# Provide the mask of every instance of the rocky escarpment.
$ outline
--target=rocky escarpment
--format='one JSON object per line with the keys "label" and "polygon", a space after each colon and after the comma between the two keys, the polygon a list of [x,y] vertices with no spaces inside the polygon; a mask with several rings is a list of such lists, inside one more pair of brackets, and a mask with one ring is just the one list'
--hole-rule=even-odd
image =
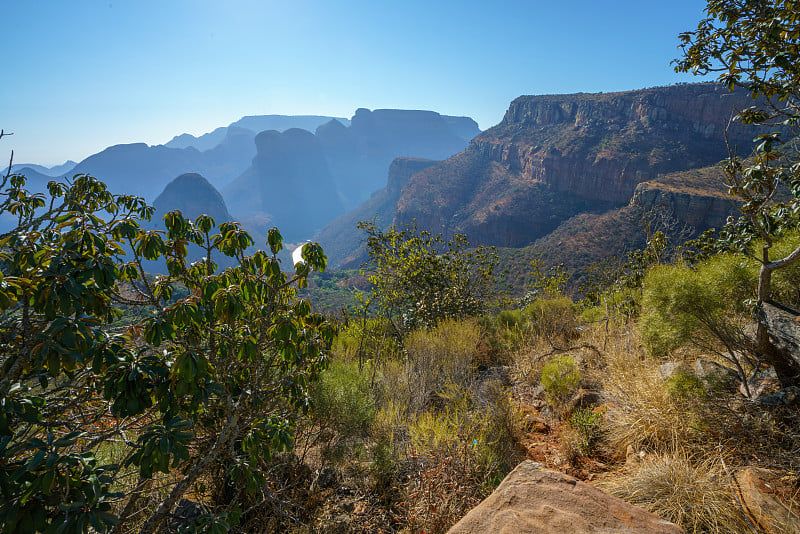
{"label": "rocky escarpment", "polygon": [[722,170],[718,165],[667,174],[637,185],[630,200],[626,205],[600,213],[580,213],[564,221],[552,232],[542,237],[530,246],[504,250],[505,263],[509,266],[509,283],[513,286],[521,286],[528,271],[527,267],[533,259],[542,259],[546,266],[565,264],[576,287],[584,280],[592,264],[611,257],[625,258],[627,251],[646,246],[646,226],[652,231],[664,231],[672,241],[694,237],[706,229],[722,227],[729,216],[737,216],[739,212],[735,202],[727,193]]}
{"label": "rocky escarpment", "polygon": [[373,193],[369,199],[354,209],[332,221],[315,236],[314,240],[321,244],[327,255],[329,264],[345,268],[356,268],[366,259],[366,251],[363,241],[363,232],[356,227],[359,221],[374,220],[379,227],[387,227],[392,223],[398,198],[411,177],[415,174],[438,163],[439,161],[415,158],[399,157],[394,159],[389,167],[387,186]]}
{"label": "rocky escarpment", "polygon": [[[418,219],[435,232],[465,232],[473,243],[518,247],[527,245],[551,231],[568,218],[585,211],[603,211],[628,204],[639,184],[666,173],[712,165],[727,156],[723,133],[731,116],[751,103],[744,93],[729,93],[715,84],[693,84],[616,93],[536,96],[521,97],[512,102],[502,122],[476,137],[464,152],[435,167],[415,175],[398,200],[397,222]],[[756,130],[747,126],[728,129],[728,140],[742,152],[748,149]]]}

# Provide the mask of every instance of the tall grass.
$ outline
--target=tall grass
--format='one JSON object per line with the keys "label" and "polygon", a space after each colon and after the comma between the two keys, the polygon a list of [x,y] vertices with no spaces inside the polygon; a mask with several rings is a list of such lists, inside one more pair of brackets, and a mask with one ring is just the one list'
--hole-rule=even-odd
{"label": "tall grass", "polygon": [[631,473],[607,482],[604,487],[620,498],[646,509],[667,520],[684,527],[690,533],[740,534],[751,530],[736,504],[729,477],[719,459],[693,459],[682,453],[673,453],[648,459]]}

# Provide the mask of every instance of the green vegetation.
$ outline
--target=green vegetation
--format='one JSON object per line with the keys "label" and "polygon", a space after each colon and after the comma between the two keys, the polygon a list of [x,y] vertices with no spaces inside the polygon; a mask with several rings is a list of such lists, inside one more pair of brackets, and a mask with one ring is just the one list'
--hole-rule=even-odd
{"label": "green vegetation", "polygon": [[[157,532],[177,502],[200,483],[213,492],[232,485],[242,494],[258,493],[265,483],[262,465],[276,452],[291,448],[294,422],[308,406],[308,389],[325,365],[333,331],[322,316],[311,313],[309,303],[296,299],[294,285],[302,286],[311,271],[325,268],[325,258],[319,246],[311,243],[304,248],[304,262],[291,277],[280,271],[276,255],[283,243],[277,228],[269,232],[270,253],[243,254],[253,241],[237,224],[216,222],[206,215],[189,222],[177,211],[165,215],[165,232],[145,231],[140,225],[153,211],[138,198],[112,195],[102,183],[87,175],[48,185],[49,197],[27,193],[21,176],[11,175],[4,178],[0,212],[17,215],[17,227],[0,238],[3,275],[0,291],[1,326],[0,437],[0,524],[5,532],[105,531],[137,525],[142,533]],[[108,327],[122,315],[119,306],[148,306],[150,313],[123,327]],[[206,518],[209,525],[244,521],[239,506],[229,506]],[[151,278],[144,274],[142,261],[164,260],[170,275]],[[190,265],[185,261],[188,242],[204,248],[207,259]],[[238,266],[219,272],[213,258],[220,254],[237,259]],[[141,491],[154,483],[163,489],[148,499],[139,498]],[[183,298],[172,300],[179,286],[188,291]]]}
{"label": "green vegetation", "polygon": [[484,309],[485,301],[495,288],[494,272],[499,262],[494,249],[481,247],[469,251],[466,236],[457,234],[449,241],[416,228],[413,224],[401,229],[392,227],[384,231],[369,222],[360,222],[359,227],[366,232],[369,257],[365,270],[382,315],[389,319],[400,332],[406,332],[418,326],[430,327],[443,318],[458,318],[479,315]]}
{"label": "green vegetation", "polygon": [[[741,123],[763,125],[770,131],[757,137],[755,149],[749,158],[743,158],[732,149],[724,168],[730,193],[740,199],[741,218],[725,227],[723,238],[729,246],[760,263],[757,297],[758,304],[770,301],[773,297],[772,274],[800,261],[800,245],[782,254],[773,249],[774,242],[787,231],[797,228],[797,215],[800,211],[800,157],[796,141],[798,120],[800,115],[800,38],[797,5],[793,0],[763,0],[743,3],[737,0],[708,1],[706,10],[708,17],[698,23],[697,30],[681,34],[684,56],[676,61],[676,70],[701,74],[719,72],[718,79],[730,88],[743,87],[753,98],[753,105],[736,116]],[[756,351],[773,365],[782,383],[788,385],[800,380],[800,364],[772,344],[764,323],[759,321]]]}
{"label": "green vegetation", "polygon": [[548,400],[551,404],[562,403],[566,401],[576,390],[581,380],[575,361],[571,356],[563,355],[553,359],[544,366],[541,373],[541,383],[544,388]]}
{"label": "green vegetation", "polygon": [[[168,213],[163,231],[145,231],[140,224],[153,213],[139,198],[112,195],[99,180],[84,175],[48,186],[48,195],[30,195],[21,176],[7,175],[1,184],[0,213],[16,217],[16,229],[0,236],[0,528],[10,532],[256,531],[306,533],[324,531],[444,532],[491,491],[523,457],[589,480],[694,532],[745,532],[749,521],[732,491],[733,471],[748,466],[768,468],[784,486],[772,492],[797,507],[800,437],[793,359],[773,346],[755,312],[768,299],[800,305],[798,151],[783,140],[797,121],[798,10],[788,1],[733,2],[709,1],[707,20],[684,37],[686,48],[678,69],[721,70],[723,79],[775,103],[742,111],[739,119],[756,124],[778,119],[785,132],[760,136],[755,154],[745,161],[732,155],[725,168],[732,192],[742,200],[742,217],[716,237],[709,233],[678,247],[681,236],[650,220],[641,247],[620,260],[595,265],[577,301],[568,294],[568,273],[561,265],[548,271],[540,260],[513,275],[525,281],[527,293],[517,301],[494,299],[498,261],[493,249],[470,249],[464,235],[447,240],[412,227],[385,230],[363,222],[370,259],[363,273],[321,274],[327,262],[318,244],[308,244],[294,273],[282,273],[277,257],[283,241],[276,228],[268,232],[269,251],[243,255],[253,241],[238,225]],[[328,309],[344,307],[335,327],[297,294],[311,285]],[[169,275],[151,276],[143,271],[143,262],[163,261]],[[205,259],[191,264],[185,260],[189,243],[204,248]],[[201,510],[182,522],[175,512],[183,501]],[[220,254],[235,259],[235,267],[218,270]]]}

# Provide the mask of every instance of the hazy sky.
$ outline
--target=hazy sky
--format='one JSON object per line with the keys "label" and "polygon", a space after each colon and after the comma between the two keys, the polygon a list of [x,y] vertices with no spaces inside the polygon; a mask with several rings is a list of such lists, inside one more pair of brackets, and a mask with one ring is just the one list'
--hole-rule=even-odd
{"label": "hazy sky", "polygon": [[16,161],[54,165],[71,158],[78,161],[113,144],[135,142],[160,144],[183,132],[199,135],[249,114],[315,114],[351,117],[357,107],[376,108],[429,109],[445,114],[472,116],[484,130],[500,121],[511,100],[520,95],[624,90],[698,80],[674,73],[669,61],[678,56],[678,33],[692,29],[702,17],[705,1],[696,0],[596,0],[550,1],[338,0],[156,0],[97,1],[87,0],[0,0],[3,42],[0,63],[5,81],[0,86],[0,127],[15,134],[0,141],[0,160],[14,150]]}

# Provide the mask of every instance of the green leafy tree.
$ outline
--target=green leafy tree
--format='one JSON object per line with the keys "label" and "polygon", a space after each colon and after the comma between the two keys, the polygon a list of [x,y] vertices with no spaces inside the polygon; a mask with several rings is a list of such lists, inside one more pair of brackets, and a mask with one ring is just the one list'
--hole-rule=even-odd
{"label": "green leafy tree", "polygon": [[[470,250],[466,236],[456,233],[449,242],[441,236],[418,230],[414,223],[401,229],[393,226],[384,232],[371,222],[362,222],[357,226],[366,232],[369,260],[364,268],[383,314],[392,320],[400,334],[414,327],[430,327],[443,318],[458,318],[480,314],[488,297],[494,289],[495,281],[494,273],[499,261],[494,248],[480,247]],[[403,319],[399,324],[394,320],[399,317]]]}
{"label": "green leafy tree", "polygon": [[[0,194],[0,214],[16,216],[17,226],[0,238],[0,531],[17,532],[157,531],[183,495],[201,479],[208,484],[210,473],[224,473],[219,483],[232,485],[242,492],[264,492],[267,480],[260,465],[271,453],[290,447],[295,417],[308,407],[308,387],[324,367],[333,332],[322,316],[312,313],[308,302],[296,298],[295,287],[304,285],[309,272],[325,269],[326,259],[318,244],[304,245],[302,262],[291,276],[283,272],[276,256],[283,246],[278,229],[269,230],[268,251],[244,255],[253,240],[237,223],[217,223],[205,214],[190,222],[177,211],[164,216],[165,231],[146,231],[139,224],[154,212],[141,198],[112,195],[102,182],[83,174],[61,183],[50,182],[47,195],[27,192],[23,176],[5,175]],[[238,509],[232,504],[220,514],[209,514],[207,523],[217,530],[238,520]],[[165,261],[168,275],[152,277],[143,272],[142,261]],[[158,504],[138,498],[156,481],[163,488]],[[190,264],[186,248],[191,242],[205,249],[206,258]],[[219,272],[214,260],[219,254],[237,259],[237,266]],[[142,307],[147,314],[129,314]]]}
{"label": "green leafy tree", "polygon": [[[796,141],[798,120],[800,116],[800,3],[793,0],[708,0],[706,8],[707,18],[700,21],[696,30],[682,34],[683,57],[676,61],[676,70],[703,75],[719,72],[718,79],[730,88],[743,87],[753,98],[753,106],[740,112],[736,118],[744,123],[761,125],[770,130],[757,138],[754,152],[743,160],[733,146],[724,168],[731,193],[741,200],[742,217],[729,223],[722,235],[732,247],[756,259],[761,265],[758,282],[757,299],[759,304],[772,299],[772,273],[800,260],[800,246],[780,257],[772,253],[775,239],[786,230],[797,226],[800,209],[800,159]],[[757,336],[759,350],[774,366],[784,385],[792,382],[800,371],[792,358],[778,352],[771,344],[765,326],[760,324]]]}

